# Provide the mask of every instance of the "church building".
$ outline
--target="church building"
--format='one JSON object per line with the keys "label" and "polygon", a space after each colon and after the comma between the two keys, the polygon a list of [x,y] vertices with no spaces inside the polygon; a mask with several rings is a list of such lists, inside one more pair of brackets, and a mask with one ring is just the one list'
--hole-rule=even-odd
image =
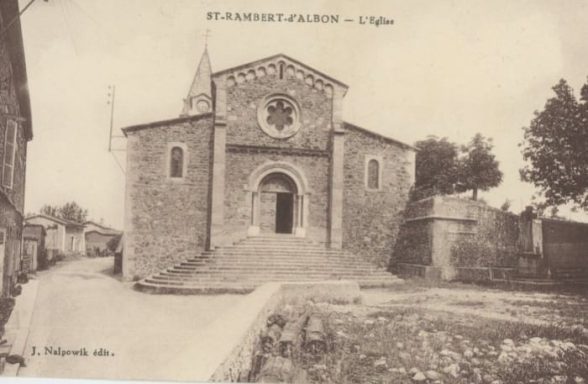
{"label": "church building", "polygon": [[349,88],[346,84],[284,54],[279,54],[217,72],[212,71],[208,53],[205,49],[179,117],[122,128],[127,140],[127,161],[123,266],[123,276],[130,280],[140,280],[145,287],[188,287],[197,292],[229,285],[246,291],[265,281],[288,280],[355,278],[367,284],[394,278],[387,272],[405,206],[414,181],[415,149],[411,146],[344,121],[342,115],[344,98]]}

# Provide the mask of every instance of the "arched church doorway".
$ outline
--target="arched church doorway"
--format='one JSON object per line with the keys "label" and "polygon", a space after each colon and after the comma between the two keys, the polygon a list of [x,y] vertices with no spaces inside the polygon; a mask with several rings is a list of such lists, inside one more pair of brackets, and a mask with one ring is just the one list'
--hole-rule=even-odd
{"label": "arched church doorway", "polygon": [[278,172],[268,174],[263,178],[259,185],[258,196],[259,194],[259,228],[261,233],[293,234],[296,224],[297,226],[295,213],[298,207],[296,207],[297,201],[296,197],[298,193],[296,184],[288,175]]}
{"label": "arched church doorway", "polygon": [[264,233],[276,233],[291,234],[298,237],[306,237],[306,232],[309,202],[311,192],[306,178],[301,170],[294,165],[286,162],[272,161],[261,165],[250,173],[247,187],[248,197],[251,202],[251,221],[247,232],[251,237]]}

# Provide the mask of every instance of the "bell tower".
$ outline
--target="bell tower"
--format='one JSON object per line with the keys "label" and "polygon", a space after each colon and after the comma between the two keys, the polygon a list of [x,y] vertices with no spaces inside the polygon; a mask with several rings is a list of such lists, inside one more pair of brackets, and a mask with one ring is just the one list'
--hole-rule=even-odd
{"label": "bell tower", "polygon": [[212,112],[212,99],[211,66],[207,48],[206,46],[203,53],[195,75],[191,86],[187,96],[184,100],[184,106],[182,112],[182,116],[192,116]]}

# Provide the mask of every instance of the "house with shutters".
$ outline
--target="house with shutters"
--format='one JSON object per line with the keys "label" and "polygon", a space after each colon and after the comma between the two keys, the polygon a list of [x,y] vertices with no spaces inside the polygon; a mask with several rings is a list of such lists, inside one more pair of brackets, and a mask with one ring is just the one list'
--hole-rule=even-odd
{"label": "house with shutters", "polygon": [[354,279],[364,286],[386,284],[395,278],[387,272],[404,208],[414,181],[415,147],[343,120],[343,102],[348,89],[346,84],[308,65],[286,55],[279,54],[219,71],[212,71],[209,55],[205,50],[178,117],[122,128],[127,140],[127,158],[124,242],[122,269],[125,279],[140,280],[137,287],[158,292],[248,291],[263,282],[336,279]]}
{"label": "house with shutters", "polygon": [[3,296],[9,296],[15,284],[21,261],[21,250],[24,215],[25,180],[27,156],[27,144],[33,137],[30,99],[27,84],[27,74],[20,21],[18,17],[19,9],[17,0],[1,0],[0,5],[0,164],[1,168],[0,183],[0,276],[2,277],[1,292]]}

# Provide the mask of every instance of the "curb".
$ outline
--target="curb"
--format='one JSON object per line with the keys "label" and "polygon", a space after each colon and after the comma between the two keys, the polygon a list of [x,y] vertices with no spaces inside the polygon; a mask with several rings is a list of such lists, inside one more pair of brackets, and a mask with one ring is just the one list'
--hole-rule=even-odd
{"label": "curb", "polygon": [[[9,353],[12,354],[23,356],[29,333],[33,313],[38,291],[39,280],[30,280],[27,284],[22,285],[23,289],[22,294],[16,298],[16,304],[5,327],[8,343],[12,345]],[[13,377],[17,375],[20,368],[20,364],[6,364],[4,370],[0,375]]]}

